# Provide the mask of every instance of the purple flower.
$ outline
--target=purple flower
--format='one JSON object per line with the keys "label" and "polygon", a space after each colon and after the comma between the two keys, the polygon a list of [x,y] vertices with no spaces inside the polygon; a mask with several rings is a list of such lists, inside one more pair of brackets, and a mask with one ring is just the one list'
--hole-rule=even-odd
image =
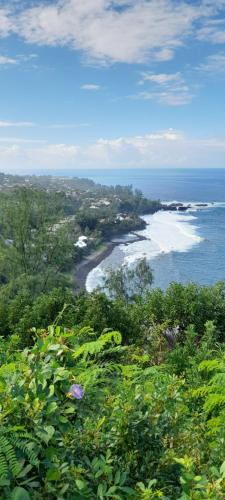
{"label": "purple flower", "polygon": [[70,393],[74,398],[78,399],[82,399],[84,395],[84,391],[81,385],[75,384],[73,384],[70,388]]}

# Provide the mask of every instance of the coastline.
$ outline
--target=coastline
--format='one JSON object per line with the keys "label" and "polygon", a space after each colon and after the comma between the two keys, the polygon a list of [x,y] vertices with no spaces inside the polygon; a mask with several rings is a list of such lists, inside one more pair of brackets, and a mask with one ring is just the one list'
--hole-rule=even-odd
{"label": "coastline", "polygon": [[74,276],[75,284],[75,290],[80,291],[81,289],[85,289],[86,281],[88,275],[90,271],[96,267],[106,258],[110,255],[114,248],[118,243],[110,241],[104,243],[104,248],[96,251],[85,258],[77,265]]}
{"label": "coastline", "polygon": [[[74,274],[75,292],[78,292],[83,289],[86,290],[86,282],[88,274],[104,260],[110,255],[115,247],[121,244],[127,245],[131,242],[125,242],[109,240],[102,243],[103,248],[100,248],[84,258],[84,259],[77,264]],[[180,213],[185,212],[193,205],[176,202],[169,202],[168,204],[164,203],[162,206],[161,210],[157,210],[156,213],[161,211],[166,212]],[[136,237],[132,241],[132,243],[145,240],[149,240],[150,239],[137,233],[141,229],[137,229],[123,234],[123,236],[130,234]],[[196,205],[196,208],[205,208],[208,204],[200,204],[200,203]],[[151,214],[145,214],[148,215],[153,215]]]}
{"label": "coastline", "polygon": [[[93,253],[84,258],[77,266],[74,275],[75,287],[75,291],[79,291],[86,288],[86,282],[88,274],[112,253],[113,249],[121,244],[121,241],[110,241],[112,240],[103,242],[104,248],[97,250]],[[129,234],[133,234],[136,238],[132,240],[132,243],[139,241],[142,241],[147,239],[145,236],[139,235],[134,231],[130,231]],[[129,242],[125,242],[124,245],[130,244]]]}

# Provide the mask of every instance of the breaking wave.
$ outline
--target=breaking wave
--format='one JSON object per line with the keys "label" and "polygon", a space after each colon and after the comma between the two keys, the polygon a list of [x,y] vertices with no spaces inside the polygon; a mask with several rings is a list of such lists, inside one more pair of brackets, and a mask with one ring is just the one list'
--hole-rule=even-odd
{"label": "breaking wave", "polygon": [[[198,234],[198,228],[196,225],[196,217],[191,213],[201,208],[194,203],[187,212],[171,211],[160,211],[152,215],[147,215],[142,217],[147,224],[145,229],[136,233],[144,239],[126,244],[121,244],[113,250],[111,255],[101,262],[101,264],[92,270],[87,277],[86,284],[87,291],[91,292],[96,286],[101,285],[107,269],[115,269],[124,264],[132,264],[145,256],[149,262],[160,254],[166,254],[172,252],[187,252],[195,245],[199,244],[203,239]],[[213,206],[208,204],[205,208],[210,208]]]}

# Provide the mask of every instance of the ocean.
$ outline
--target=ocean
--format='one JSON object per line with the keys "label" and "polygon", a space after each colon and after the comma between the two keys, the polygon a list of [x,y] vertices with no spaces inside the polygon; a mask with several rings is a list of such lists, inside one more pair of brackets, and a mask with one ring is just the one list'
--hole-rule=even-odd
{"label": "ocean", "polygon": [[[154,286],[166,289],[171,282],[187,283],[193,281],[203,285],[212,284],[220,280],[225,280],[225,169],[176,169],[154,170],[133,169],[131,170],[92,170],[73,173],[83,177],[88,177],[101,184],[112,185],[120,184],[125,185],[132,184],[134,188],[141,189],[145,196],[164,201],[172,201],[187,202],[192,204],[192,208],[185,213],[169,212],[159,212],[153,215],[148,215],[144,217],[147,223],[146,229],[142,233],[148,240],[116,246],[111,255],[88,274],[86,285],[89,292],[102,282],[102,278],[109,268],[115,268],[126,263],[130,265],[145,255],[154,273]],[[201,208],[196,206],[196,203],[207,203],[207,207]]]}
{"label": "ocean", "polygon": [[[92,179],[96,182],[107,185],[127,185],[132,184],[134,188],[141,189],[145,196],[154,199],[158,199],[171,201],[178,199],[186,202],[193,201],[218,202],[225,201],[225,169],[199,169],[133,169],[95,170],[91,169],[87,170],[77,170],[73,172],[74,176],[85,177]],[[73,174],[69,171],[68,176]],[[66,174],[64,171],[62,175]]]}

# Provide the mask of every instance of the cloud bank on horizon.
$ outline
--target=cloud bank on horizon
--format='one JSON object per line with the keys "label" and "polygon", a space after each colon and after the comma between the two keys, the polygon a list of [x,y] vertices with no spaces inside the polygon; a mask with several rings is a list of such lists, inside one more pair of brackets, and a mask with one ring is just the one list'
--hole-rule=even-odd
{"label": "cloud bank on horizon", "polygon": [[225,70],[225,0],[53,0],[45,1],[13,0],[10,4],[5,0],[0,0],[0,65],[2,88],[0,99],[0,170],[21,172],[48,169],[155,167],[225,167],[225,115],[223,110]]}

